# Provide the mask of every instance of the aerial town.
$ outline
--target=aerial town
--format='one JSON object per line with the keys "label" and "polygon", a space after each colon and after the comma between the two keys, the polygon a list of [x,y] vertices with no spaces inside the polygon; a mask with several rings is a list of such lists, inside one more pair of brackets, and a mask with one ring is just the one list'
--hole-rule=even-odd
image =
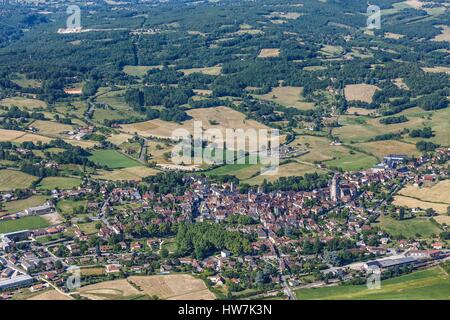
{"label": "aerial town", "polygon": [[[358,172],[334,174],[328,181],[314,174],[292,181],[287,178],[283,187],[265,183],[257,188],[236,185],[232,178],[216,181],[201,175],[169,172],[161,175],[156,188],[142,186],[138,183],[119,184],[84,181],[83,186],[73,190],[52,190],[50,199],[41,205],[1,217],[2,222],[31,216],[58,215],[58,204],[62,201],[76,201],[87,200],[88,215],[78,219],[76,213],[70,220],[58,221],[51,227],[0,234],[1,299],[10,299],[24,287],[35,293],[52,288],[71,298],[84,298],[82,293],[70,290],[67,279],[72,275],[75,266],[80,270],[103,269],[100,273],[87,273],[82,276],[82,285],[139,275],[190,273],[205,280],[212,291],[224,296],[253,288],[252,298],[276,296],[296,299],[295,291],[302,287],[325,286],[339,282],[352,283],[364,281],[374,266],[381,270],[384,278],[430,267],[448,260],[450,253],[448,245],[449,231],[443,231],[436,241],[423,240],[420,235],[410,238],[392,236],[374,223],[382,215],[390,215],[398,219],[409,219],[417,215],[438,215],[432,210],[408,209],[390,204],[393,197],[399,189],[406,185],[422,186],[437,183],[449,175],[447,164],[450,154],[450,149],[441,148],[430,158],[423,156],[412,160],[403,155],[389,155],[374,168]],[[216,231],[223,234],[217,239],[206,239],[207,243],[195,242],[196,232],[211,232],[211,237],[217,237]],[[310,178],[313,183],[303,191],[295,191],[294,184]],[[0,198],[4,203],[15,200],[16,194],[1,193]],[[87,232],[78,226],[93,223],[95,232]],[[176,241],[175,248],[162,246],[168,241]],[[200,228],[190,230],[189,225],[207,226],[208,230]]]}

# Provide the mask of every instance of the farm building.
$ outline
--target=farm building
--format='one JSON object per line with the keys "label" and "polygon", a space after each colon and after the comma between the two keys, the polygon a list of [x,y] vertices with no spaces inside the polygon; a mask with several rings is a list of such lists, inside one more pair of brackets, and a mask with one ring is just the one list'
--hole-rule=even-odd
{"label": "farm building", "polygon": [[364,264],[364,268],[367,270],[372,268],[374,267],[378,267],[382,269],[389,269],[395,267],[400,267],[413,265],[417,263],[417,259],[413,257],[401,257],[403,258],[392,259],[376,260],[370,261]]}
{"label": "farm building", "polygon": [[53,212],[53,206],[49,203],[48,202],[44,204],[44,205],[36,207],[32,207],[25,210],[25,213],[28,215],[40,215],[47,214]]}

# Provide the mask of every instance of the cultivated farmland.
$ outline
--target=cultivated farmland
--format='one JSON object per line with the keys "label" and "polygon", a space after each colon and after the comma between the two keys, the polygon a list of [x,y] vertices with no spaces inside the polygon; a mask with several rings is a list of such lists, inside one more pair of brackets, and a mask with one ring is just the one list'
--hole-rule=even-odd
{"label": "cultivated farmland", "polygon": [[127,279],[137,286],[147,295],[157,295],[160,299],[177,300],[184,300],[188,299],[197,300],[211,300],[216,298],[207,288],[203,281],[190,275],[178,274],[179,275],[172,274],[174,275],[159,275],[142,277],[144,276],[132,276]]}
{"label": "cultivated farmland", "polygon": [[31,183],[38,179],[38,178],[20,171],[10,170],[0,170],[0,191],[6,191],[16,189],[24,189],[30,187]]}
{"label": "cultivated farmland", "polygon": [[95,150],[89,158],[92,161],[100,165],[106,166],[111,169],[123,168],[134,167],[141,165],[137,160],[134,160],[126,156],[115,150]]}
{"label": "cultivated farmland", "polygon": [[361,101],[369,103],[371,103],[374,94],[378,89],[379,88],[373,85],[363,84],[353,84],[351,85],[346,85],[344,89],[345,98],[349,101]]}
{"label": "cultivated farmland", "polygon": [[276,87],[272,89],[269,93],[262,95],[255,95],[255,97],[265,100],[272,101],[284,106],[288,107],[292,107],[304,110],[312,109],[315,105],[313,103],[304,101],[304,97],[302,96],[303,88],[301,87],[283,86],[285,87]]}

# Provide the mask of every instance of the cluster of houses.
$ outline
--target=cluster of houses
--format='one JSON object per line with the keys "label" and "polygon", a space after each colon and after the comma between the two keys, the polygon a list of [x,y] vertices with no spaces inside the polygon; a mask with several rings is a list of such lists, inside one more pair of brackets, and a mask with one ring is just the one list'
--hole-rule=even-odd
{"label": "cluster of houses", "polygon": [[[84,256],[80,244],[87,243],[92,235],[86,235],[75,223],[73,240],[62,242],[69,254],[63,259],[65,264],[104,264],[106,274],[117,274],[124,270],[137,273],[142,272],[153,258],[146,253],[148,248],[152,248],[152,253],[160,251],[164,239],[154,238],[138,241],[125,231],[130,227],[156,225],[189,221],[220,223],[232,216],[244,216],[253,222],[244,224],[227,224],[227,229],[252,236],[252,253],[241,256],[234,256],[225,249],[217,255],[198,260],[191,257],[183,257],[176,260],[162,259],[159,272],[166,273],[183,270],[202,272],[206,269],[216,272],[209,279],[214,285],[224,283],[223,270],[236,268],[237,264],[247,270],[255,269],[267,262],[278,266],[282,272],[301,268],[305,259],[316,259],[318,256],[299,255],[306,241],[312,241],[311,236],[305,237],[302,233],[312,235],[325,245],[337,239],[358,239],[356,246],[347,251],[376,258],[365,263],[363,269],[368,270],[374,267],[385,269],[407,266],[417,267],[448,255],[443,243],[434,243],[431,249],[426,249],[410,240],[398,240],[398,251],[407,250],[403,256],[394,258],[382,257],[392,251],[391,240],[385,232],[373,230],[369,223],[379,199],[369,186],[382,185],[385,191],[394,190],[398,185],[398,180],[420,185],[437,182],[445,173],[443,167],[438,165],[450,154],[448,149],[439,150],[431,160],[423,157],[411,162],[401,155],[389,155],[383,159],[383,166],[363,171],[342,173],[334,175],[328,186],[310,191],[280,191],[264,192],[261,188],[243,193],[232,183],[216,183],[202,176],[187,176],[189,187],[182,195],[155,193],[151,191],[140,192],[136,184],[132,183],[111,189],[101,182],[97,198],[87,200],[87,211],[101,224],[95,235],[107,243],[113,236],[121,236],[123,240],[114,246],[105,243],[98,247],[90,246]],[[55,281],[59,279],[59,271],[55,267],[56,245],[50,250],[16,250],[16,244],[44,235],[63,233],[66,226],[60,225],[38,230],[26,230],[0,235],[1,250],[4,255],[0,283],[9,288],[26,284],[35,271]],[[85,199],[92,191],[88,183],[76,190],[52,191],[54,199]],[[40,206],[26,209],[22,215],[41,215],[54,212],[52,201]],[[346,210],[346,223],[330,217],[329,212],[338,214],[340,210]],[[3,192],[0,196],[3,201],[14,200],[14,195]],[[367,242],[363,236],[372,233],[378,244]],[[289,230],[302,230],[298,237],[288,236]],[[149,210],[155,214],[150,222],[145,216]],[[288,280],[297,283],[295,276]],[[237,284],[240,279],[230,279]],[[9,214],[6,218],[18,218]],[[365,204],[373,204],[367,209]]]}
{"label": "cluster of houses", "polygon": [[95,127],[93,126],[90,126],[86,127],[79,127],[72,131],[67,132],[68,136],[69,134],[70,139],[76,140],[78,141],[83,140],[83,137],[89,134],[91,134],[95,131]]}

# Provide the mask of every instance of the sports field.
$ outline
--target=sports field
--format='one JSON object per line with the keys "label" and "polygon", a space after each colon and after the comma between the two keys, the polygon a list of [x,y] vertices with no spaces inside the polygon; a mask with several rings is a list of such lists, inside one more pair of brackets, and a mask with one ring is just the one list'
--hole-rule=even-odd
{"label": "sports field", "polygon": [[450,278],[446,271],[440,267],[435,267],[430,269],[418,271],[402,276],[382,281],[380,289],[369,290],[366,285],[346,285],[308,289],[302,289],[295,291],[299,300],[435,300],[446,300],[450,299]]}
{"label": "sports field", "polygon": [[100,165],[106,166],[111,169],[124,168],[140,166],[140,163],[136,160],[134,160],[122,154],[116,150],[96,150],[92,152],[92,156],[89,157],[90,160]]}
{"label": "sports field", "polygon": [[7,233],[16,231],[29,229],[30,230],[48,227],[50,225],[47,220],[42,217],[38,216],[30,216],[28,217],[21,218],[14,220],[10,220],[0,221],[0,233]]}

